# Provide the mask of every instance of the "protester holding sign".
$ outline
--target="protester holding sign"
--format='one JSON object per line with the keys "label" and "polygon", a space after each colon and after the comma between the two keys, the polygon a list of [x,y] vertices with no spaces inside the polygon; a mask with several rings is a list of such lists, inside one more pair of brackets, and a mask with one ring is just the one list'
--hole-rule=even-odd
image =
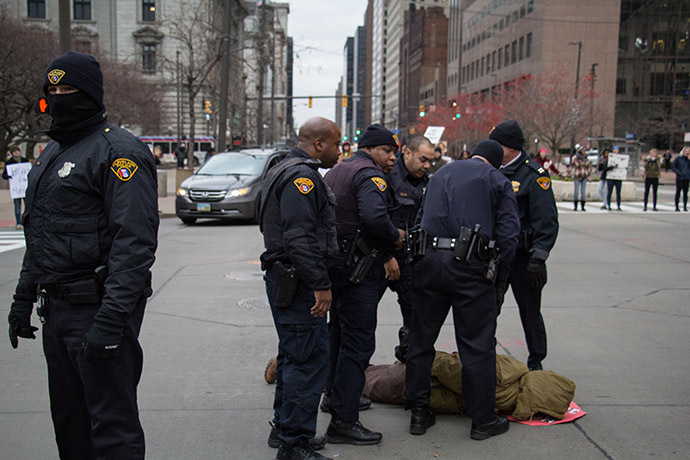
{"label": "protester holding sign", "polygon": [[[30,165],[19,168],[10,166],[22,163],[28,163],[27,159],[21,155],[21,151],[18,146],[12,145],[9,149],[12,156],[6,161],[5,168],[2,174],[2,178],[10,181],[11,194],[14,202],[15,220],[17,229],[22,229],[21,216],[22,202],[26,188],[26,176],[31,166]],[[18,182],[14,188],[14,182]]]}

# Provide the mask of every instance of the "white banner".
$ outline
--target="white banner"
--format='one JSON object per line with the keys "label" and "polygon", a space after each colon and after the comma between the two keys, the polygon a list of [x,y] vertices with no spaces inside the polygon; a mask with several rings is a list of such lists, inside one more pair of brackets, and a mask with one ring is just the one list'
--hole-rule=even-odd
{"label": "white banner", "polygon": [[424,136],[434,145],[438,144],[443,134],[445,127],[441,126],[428,126],[425,132]]}
{"label": "white banner", "polygon": [[24,198],[27,187],[27,175],[32,166],[31,162],[25,162],[23,163],[19,163],[7,165],[6,167],[9,178],[9,184],[11,196],[13,199]]}
{"label": "white banner", "polygon": [[629,163],[630,156],[625,154],[610,154],[608,158],[608,167],[612,166],[615,168],[607,172],[606,179],[621,180],[626,180],[627,176],[627,170]]}

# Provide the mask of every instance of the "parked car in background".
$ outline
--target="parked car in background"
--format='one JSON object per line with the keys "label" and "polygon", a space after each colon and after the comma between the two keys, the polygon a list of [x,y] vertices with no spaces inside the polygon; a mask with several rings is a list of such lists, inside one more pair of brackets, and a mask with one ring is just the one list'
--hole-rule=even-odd
{"label": "parked car in background", "polygon": [[[598,163],[598,149],[591,149],[587,151],[586,150],[587,157],[590,162],[596,167]],[[563,158],[561,163],[566,166],[569,167],[571,162],[571,158],[572,157],[568,156],[564,158]]]}
{"label": "parked car in background", "polygon": [[290,152],[286,147],[277,149],[251,149],[219,153],[210,158],[208,162],[202,165],[193,175],[182,182],[178,190],[175,204],[176,214],[185,224],[194,224],[198,218],[243,219],[258,222],[258,211],[262,193],[262,182],[268,170],[286,156]]}

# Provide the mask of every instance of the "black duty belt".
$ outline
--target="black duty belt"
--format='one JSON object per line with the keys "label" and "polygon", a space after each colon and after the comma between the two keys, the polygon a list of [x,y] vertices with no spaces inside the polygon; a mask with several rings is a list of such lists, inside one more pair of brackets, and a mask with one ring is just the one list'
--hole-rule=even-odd
{"label": "black duty belt", "polygon": [[61,299],[67,298],[66,297],[69,292],[65,286],[61,284],[41,284],[39,287],[40,290],[44,290],[49,297]]}
{"label": "black duty belt", "polygon": [[427,240],[426,245],[427,248],[442,249],[446,249],[451,250],[455,249],[456,245],[460,240],[459,238],[446,238],[427,236]]}

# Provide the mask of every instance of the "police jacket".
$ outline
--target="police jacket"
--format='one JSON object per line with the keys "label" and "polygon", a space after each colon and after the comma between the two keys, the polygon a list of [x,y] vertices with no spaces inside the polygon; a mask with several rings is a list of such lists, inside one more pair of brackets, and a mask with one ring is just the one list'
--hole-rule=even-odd
{"label": "police jacket", "polygon": [[131,312],[149,283],[148,271],[154,262],[159,221],[157,193],[157,177],[153,156],[147,147],[128,132],[111,123],[101,122],[89,134],[69,145],[51,141],[35,163],[29,174],[26,195],[26,209],[23,218],[27,246],[17,291],[35,291],[37,284],[62,284],[92,276],[97,266],[106,265],[108,274],[105,280],[101,308],[124,314]]}
{"label": "police jacket", "polygon": [[[265,204],[261,212],[262,218],[261,227],[264,237],[265,252],[261,255],[262,269],[268,269],[278,260],[292,264],[297,270],[299,278],[309,288],[315,290],[324,290],[332,287],[327,272],[328,259],[338,253],[335,224],[335,198],[318,171],[321,161],[313,160],[305,151],[294,147],[284,160],[269,171],[264,181]],[[305,160],[288,168],[274,180],[284,163],[295,159]]]}
{"label": "police jacket", "polygon": [[680,155],[672,162],[672,169],[676,176],[676,180],[686,180],[690,179],[690,159],[684,155]]}
{"label": "police jacket", "polygon": [[355,236],[358,229],[361,230],[366,240],[381,249],[388,249],[399,237],[398,229],[391,220],[387,208],[386,193],[388,186],[381,169],[368,154],[363,151],[357,151],[349,158],[339,163],[326,174],[325,179],[335,195],[336,201],[336,221],[337,233],[339,238],[349,239]]}
{"label": "police jacket", "polygon": [[414,226],[416,216],[422,201],[423,195],[428,182],[428,175],[426,174],[421,178],[415,178],[408,171],[405,165],[404,159],[404,155],[400,154],[392,170],[387,176],[389,188],[389,192],[388,196],[389,202],[389,213],[393,223],[396,227],[401,229],[410,228]]}
{"label": "police jacket", "polygon": [[421,219],[421,227],[430,237],[455,238],[460,235],[461,227],[473,228],[477,224],[481,225],[481,232],[492,239],[496,240],[501,256],[498,274],[499,279],[507,278],[517,245],[520,231],[516,200],[509,181],[495,168],[479,159],[472,159],[463,161],[456,161],[448,164],[438,171],[429,181],[418,219]]}
{"label": "police jacket", "polygon": [[519,156],[511,163],[501,168],[501,172],[510,180],[517,199],[522,234],[519,248],[529,251],[531,256],[542,260],[546,260],[555,243],[559,229],[558,214],[549,176],[547,172],[535,161],[530,158],[522,151]]}

